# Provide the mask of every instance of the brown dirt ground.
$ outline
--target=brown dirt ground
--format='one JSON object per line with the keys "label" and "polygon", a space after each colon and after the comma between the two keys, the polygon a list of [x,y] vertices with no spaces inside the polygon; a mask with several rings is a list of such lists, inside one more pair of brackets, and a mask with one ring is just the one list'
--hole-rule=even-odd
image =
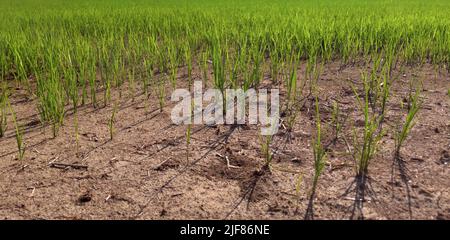
{"label": "brown dirt ground", "polygon": [[[0,218],[7,219],[261,219],[303,219],[308,205],[308,193],[312,182],[313,170],[311,141],[315,134],[314,126],[313,99],[309,98],[299,113],[290,142],[282,128],[274,138],[272,148],[274,152],[273,169],[271,173],[263,168],[258,126],[194,126],[188,161],[186,157],[185,126],[174,126],[170,120],[170,112],[173,105],[168,98],[164,112],[159,112],[157,99],[153,94],[148,101],[141,95],[121,101],[116,120],[114,140],[109,140],[108,122],[112,111],[112,106],[94,109],[90,104],[79,109],[79,148],[76,147],[73,124],[74,116],[70,110],[58,137],[52,138],[51,127],[41,127],[36,110],[36,101],[27,100],[19,89],[12,98],[20,123],[25,126],[26,155],[23,161],[17,160],[15,136],[11,121],[6,137],[0,139]],[[368,189],[361,214],[367,219],[450,219],[450,156],[450,98],[446,95],[450,85],[449,72],[436,72],[430,65],[419,68],[405,67],[394,84],[385,126],[387,130],[377,154],[370,164]],[[314,202],[314,219],[352,219],[355,196],[352,184],[355,178],[354,161],[348,153],[346,145],[341,139],[331,146],[324,172],[320,179]],[[351,140],[353,126],[361,128],[362,114],[355,105],[354,96],[349,84],[360,80],[360,66],[349,66],[343,69],[337,63],[326,65],[319,81],[321,109],[326,143],[332,138],[332,130],[328,125],[333,100],[337,100],[344,116],[349,116],[343,134]],[[401,152],[409,178],[403,182],[398,168],[393,166],[393,128],[400,117],[405,115],[399,104],[408,94],[408,79],[424,78],[423,104],[414,127]],[[88,169],[60,168],[50,167],[49,162],[87,165]],[[181,69],[179,82],[186,78],[186,69]],[[302,180],[298,193],[295,186],[300,176]],[[227,166],[225,157],[237,168]],[[270,78],[266,75],[263,84],[268,84]],[[145,100],[150,104],[145,109]],[[198,79],[200,74],[193,74]],[[362,215],[357,213],[353,217]]]}

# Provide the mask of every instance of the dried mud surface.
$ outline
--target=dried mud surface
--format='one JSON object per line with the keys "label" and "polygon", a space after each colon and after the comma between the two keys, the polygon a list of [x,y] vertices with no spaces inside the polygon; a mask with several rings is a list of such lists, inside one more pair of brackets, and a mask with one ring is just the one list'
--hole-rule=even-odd
{"label": "dried mud surface", "polygon": [[[0,139],[0,218],[7,219],[303,219],[308,206],[308,194],[312,181],[313,169],[311,141],[315,134],[313,98],[309,98],[299,113],[293,132],[289,135],[282,127],[274,139],[271,147],[274,152],[273,167],[271,172],[264,168],[258,126],[213,126],[194,125],[188,158],[186,158],[186,126],[173,125],[169,116],[173,105],[167,98],[167,106],[160,113],[157,98],[152,94],[148,100],[143,95],[137,95],[134,100],[124,97],[117,112],[114,139],[110,141],[108,125],[112,107],[97,108],[87,105],[79,109],[79,148],[75,142],[72,111],[68,110],[64,125],[56,138],[52,138],[51,126],[41,126],[36,110],[36,101],[26,99],[20,90],[11,98],[21,124],[25,126],[26,153],[23,161],[17,160],[15,133],[10,120],[6,137]],[[406,67],[394,83],[385,124],[386,132],[378,152],[369,167],[368,189],[361,212],[355,213],[355,195],[352,189],[355,178],[354,161],[348,153],[346,144],[340,139],[331,145],[324,172],[319,181],[314,202],[314,219],[348,219],[362,216],[367,219],[450,219],[450,99],[447,92],[450,87],[450,78],[448,72],[436,72],[430,65],[419,68]],[[360,66],[351,66],[341,69],[339,64],[327,64],[319,81],[321,110],[326,144],[332,140],[332,128],[327,125],[331,118],[331,106],[336,100],[347,119],[343,134],[351,140],[353,126],[361,128],[362,116],[348,81],[356,82],[360,81]],[[408,79],[422,76],[424,81],[423,105],[418,115],[416,123],[401,152],[405,164],[403,171],[393,164],[393,130],[396,122],[406,116],[399,103],[408,95]],[[51,163],[77,164],[88,168],[55,168]],[[179,84],[185,85],[186,69],[180,71]],[[270,84],[269,76],[265,75],[263,84]],[[195,73],[193,77],[199,79],[201,74]],[[300,177],[302,181],[297,189],[297,183]]]}

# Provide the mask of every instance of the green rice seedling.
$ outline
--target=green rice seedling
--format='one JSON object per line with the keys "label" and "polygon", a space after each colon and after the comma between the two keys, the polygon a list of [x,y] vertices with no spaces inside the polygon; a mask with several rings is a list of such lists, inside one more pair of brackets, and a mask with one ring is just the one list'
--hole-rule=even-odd
{"label": "green rice seedling", "polygon": [[165,103],[166,93],[165,86],[165,82],[166,76],[162,76],[158,81],[157,87],[156,89],[159,102],[160,113],[161,111],[162,113]]}
{"label": "green rice seedling", "polygon": [[[187,66],[188,78],[188,86],[190,92],[192,88],[192,56],[191,49],[189,43],[184,46],[184,53],[185,61]],[[190,122],[188,125],[187,123],[186,136],[186,163],[189,164],[189,151],[191,139],[192,129],[192,125]],[[191,115],[195,114],[194,113],[193,108],[194,110],[194,101],[191,101]]]}
{"label": "green rice seedling", "polygon": [[148,100],[150,97],[150,91],[149,93],[150,84],[154,79],[154,72],[153,65],[153,61],[148,59],[144,59],[144,65],[145,71],[147,74],[143,76],[143,88],[145,99],[144,104],[146,111],[147,111],[149,107],[149,103]]}
{"label": "green rice seedling", "polygon": [[134,101],[136,88],[136,75],[139,63],[138,62],[139,56],[138,58],[139,52],[135,50],[130,50],[127,57],[129,59],[128,74],[128,88],[131,99]]}
{"label": "green rice seedling", "polygon": [[86,61],[85,63],[83,59],[82,61],[79,62],[79,67],[80,69],[78,74],[77,72],[77,77],[78,81],[80,84],[81,92],[82,90],[81,97],[81,106],[85,106],[86,105],[87,97],[88,78],[87,76]]}
{"label": "green rice seedling", "polygon": [[411,107],[412,100],[414,95],[414,81],[409,81],[408,94],[408,96],[401,101],[401,108],[403,109],[405,108],[404,104],[406,104],[406,110],[407,108],[408,112]]}
{"label": "green rice seedling", "polygon": [[213,67],[214,83],[214,87],[215,87],[220,90],[220,91],[223,95],[225,88],[225,67],[226,63],[225,61],[225,57],[220,46],[217,44],[213,46],[213,59],[212,63]]}
{"label": "green rice seedling", "polygon": [[144,67],[146,71],[147,75],[143,77],[143,88],[144,94],[147,98],[149,97],[149,93],[150,83],[154,76],[153,68],[153,64],[152,60],[148,59],[144,59]]}
{"label": "green rice seedling", "polygon": [[1,90],[0,99],[0,138],[4,136],[6,132],[7,128],[7,103],[9,102],[8,97],[8,92],[7,88],[6,83],[2,83],[2,85],[0,89]]}
{"label": "green rice seedling", "polygon": [[8,58],[6,54],[6,47],[4,46],[4,42],[3,44],[0,44],[0,80],[3,84],[3,81],[5,81],[5,79],[10,67],[9,66],[10,62],[9,64]]}
{"label": "green rice seedling", "polygon": [[339,105],[335,100],[333,103],[332,117],[331,121],[334,131],[334,139],[336,140],[338,139],[340,134],[343,127],[343,122],[341,118],[341,114]]}
{"label": "green rice seedling", "polygon": [[[291,60],[289,78],[286,78],[287,99],[285,109],[286,117],[285,121],[287,130],[289,133],[293,131],[293,128],[301,108],[303,107],[306,102],[306,98],[299,99],[302,95],[306,82],[305,80],[299,87],[297,84],[297,64],[295,60]],[[290,140],[290,134],[287,139]]]}
{"label": "green rice seedling", "polygon": [[166,42],[167,44],[167,49],[168,61],[170,73],[170,80],[172,84],[172,87],[175,88],[177,84],[178,61],[177,58],[177,50],[175,44],[171,39],[170,41]]}
{"label": "green rice seedling", "polygon": [[19,160],[23,160],[25,152],[25,145],[23,139],[23,131],[21,127],[17,121],[16,114],[13,109],[8,99],[7,102],[13,121],[15,128],[15,134],[18,151],[18,158]]}
{"label": "green rice seedling", "polygon": [[77,83],[78,83],[82,93],[81,94],[81,106],[85,106],[88,96],[88,88],[87,90],[89,83],[88,78],[88,70],[89,66],[88,57],[88,46],[86,42],[81,40],[77,40],[75,44],[75,48],[73,58],[74,62],[74,66],[76,74]]}
{"label": "green rice seedling", "polygon": [[128,71],[129,89],[131,98],[134,103],[135,93],[135,73],[136,71],[134,66],[131,66],[129,72]]}
{"label": "green rice seedling", "polygon": [[356,136],[356,132],[354,132],[354,141],[356,148],[355,154],[356,166],[356,170],[358,178],[366,178],[368,173],[368,168],[371,161],[377,150],[378,144],[382,137],[383,133],[379,131],[381,117],[375,113],[370,112],[370,102],[369,98],[370,92],[369,83],[365,75],[366,74],[362,74],[363,83],[364,87],[364,95],[362,100],[353,85],[352,86],[353,90],[355,94],[358,105],[363,113],[364,117],[364,127],[362,137],[362,141],[358,141]]}
{"label": "green rice seedling", "polygon": [[[389,55],[383,58],[383,54],[377,54],[374,61],[372,70],[370,74],[369,87],[369,100],[370,106],[373,112],[377,112],[380,117],[380,130],[382,130],[382,123],[383,125],[386,109],[386,105],[390,95],[391,82],[392,60],[393,56]],[[367,78],[367,76],[364,77]]]}
{"label": "green rice seedling", "polygon": [[101,76],[102,82],[103,80],[104,94],[103,98],[104,104],[105,107],[111,99],[111,78],[110,80],[111,75],[110,70],[111,72],[111,67],[109,61],[109,54],[107,48],[107,46],[103,45],[99,49],[99,64]]}
{"label": "green rice seedling", "polygon": [[268,135],[264,136],[261,135],[261,150],[265,163],[264,163],[266,167],[268,167],[269,170],[272,171],[272,161],[273,157],[271,149],[272,135]]}
{"label": "green rice seedling", "polygon": [[395,147],[394,156],[396,159],[400,157],[400,150],[414,125],[414,120],[420,108],[422,103],[420,101],[420,92],[419,88],[417,88],[414,95],[411,97],[411,101],[409,109],[405,119],[403,123],[398,129],[395,134]]}
{"label": "green rice seedling", "polygon": [[252,66],[253,66],[250,80],[249,84],[246,84],[250,87],[254,87],[256,88],[259,84],[262,78],[262,69],[263,65],[264,53],[261,52],[261,50],[255,47],[255,48],[251,49],[253,50],[252,55]]}
{"label": "green rice seedling", "polygon": [[386,109],[388,100],[390,96],[390,94],[391,82],[389,81],[390,77],[389,76],[388,70],[386,67],[386,72],[383,77],[381,94],[382,94],[381,98],[381,102],[379,112],[380,117],[381,115],[380,124],[380,130],[382,130],[382,125],[384,121],[386,113]]}
{"label": "green rice seedling", "polygon": [[113,107],[110,118],[108,122],[108,126],[110,135],[110,140],[113,140],[115,129],[114,127],[116,115],[118,110],[118,104],[117,102],[113,104]]}
{"label": "green rice seedling", "polygon": [[201,55],[201,62],[200,60],[201,65],[200,67],[202,70],[203,76],[203,80],[205,83],[209,82],[208,78],[209,72],[208,68],[208,64],[209,58],[208,60],[209,54],[209,49],[207,48],[205,48],[205,50],[201,52],[200,57]]}
{"label": "green rice seedling", "polygon": [[79,129],[78,114],[76,113],[74,113],[74,131],[76,146],[77,152],[79,149]]}
{"label": "green rice seedling", "polygon": [[286,84],[285,82],[287,93],[285,110],[286,112],[290,110],[292,106],[295,102],[297,95],[297,65],[295,60],[291,60],[291,66],[290,71],[289,78],[286,78]]}
{"label": "green rice seedling", "polygon": [[314,87],[317,86],[320,75],[322,73],[324,66],[324,62],[317,62],[317,58],[315,57],[310,58],[312,59],[308,59],[305,72],[305,80],[308,79],[309,79],[310,85],[310,92],[311,94],[314,90]]}
{"label": "green rice seedling", "polygon": [[52,124],[53,128],[53,137],[56,137],[58,132],[59,128],[63,123],[65,113],[66,93],[64,89],[63,84],[61,80],[61,74],[55,61],[54,54],[50,49],[47,53],[46,58],[47,66],[46,66],[48,73],[44,75],[45,74],[36,74],[36,80],[37,84],[38,108],[41,120],[41,122],[46,123]]}
{"label": "green rice seedling", "polygon": [[150,90],[149,92],[150,85],[154,79],[154,71],[156,66],[157,66],[159,50],[156,42],[156,38],[153,34],[151,36],[147,38],[147,46],[146,44],[148,56],[144,56],[143,65],[144,63],[144,72],[148,74],[147,75],[143,77],[143,81],[144,93],[147,99],[150,97]]}
{"label": "green rice seedling", "polygon": [[240,48],[236,53],[233,59],[229,61],[229,67],[230,69],[228,70],[229,74],[229,80],[230,84],[233,89],[236,89],[240,87],[239,76],[242,71],[242,63],[244,59],[242,54],[242,50]]}
{"label": "green rice seedling", "polygon": [[378,75],[381,67],[382,65],[382,54],[374,54],[376,55],[372,57],[372,65],[373,65],[368,78],[369,84],[369,99],[370,105],[373,111],[375,111],[379,99],[379,95],[381,86],[380,83],[381,79]]}
{"label": "green rice seedling", "polygon": [[78,112],[77,111],[79,99],[79,91],[77,81],[77,74],[75,71],[75,67],[71,56],[69,52],[61,61],[62,65],[61,67],[63,70],[63,76],[65,81],[65,85],[64,88],[68,97],[72,102],[73,108],[74,113]]}
{"label": "green rice seedling", "polygon": [[[353,150],[351,150],[345,136],[343,139],[347,145],[347,149],[351,154],[355,162],[355,171],[356,175],[353,184],[355,184],[355,199],[353,207],[353,211],[351,216],[352,220],[354,216],[358,212],[358,218],[363,218],[362,212],[363,204],[365,200],[367,183],[370,180],[368,176],[369,172],[369,166],[378,150],[380,140],[384,134],[383,130],[381,130],[381,121],[382,117],[376,112],[371,111],[370,102],[370,88],[369,90],[370,83],[365,74],[361,73],[363,84],[364,96],[360,97],[356,89],[352,83],[351,86],[355,94],[357,105],[362,112],[364,117],[364,124],[360,134],[356,128],[353,129]],[[349,189],[345,192],[348,193]]]}
{"label": "green rice seedling", "polygon": [[[319,136],[317,136],[317,138],[314,144],[313,144],[314,164],[314,176],[313,181],[312,192],[315,192],[317,186],[318,180],[323,171],[323,169],[325,165],[325,159],[326,153]],[[318,134],[322,134],[318,131],[320,131],[319,127],[317,127]]]}
{"label": "green rice seedling", "polygon": [[[219,45],[216,43],[213,47],[213,63],[212,61],[213,68],[214,82],[214,87],[220,91],[222,95],[223,96],[225,96],[226,71],[226,58]],[[226,97],[223,97],[223,98],[222,106],[226,106]],[[223,107],[223,112],[225,115],[226,111],[226,107]]]}
{"label": "green rice seedling", "polygon": [[[291,107],[287,114],[285,121],[286,123],[286,129],[288,133],[292,133],[293,129],[299,113],[301,106],[302,105],[298,104],[296,105]],[[290,141],[290,135],[288,135],[288,141]]]}
{"label": "green rice seedling", "polygon": [[184,53],[185,61],[187,66],[188,78],[188,82],[189,90],[191,90],[192,80],[192,72],[193,68],[192,63],[192,55],[190,47],[187,43],[184,48]]}
{"label": "green rice seedling", "polygon": [[305,215],[305,219],[313,219],[313,203],[316,191],[319,178],[322,173],[325,166],[326,160],[326,150],[322,143],[323,133],[322,134],[320,111],[318,93],[317,85],[313,86],[315,94],[315,104],[316,126],[316,137],[312,143],[314,164],[314,174],[312,186],[309,196],[309,202],[307,211]]}
{"label": "green rice seedling", "polygon": [[190,124],[188,124],[186,132],[186,140],[187,146],[189,146],[191,139],[192,129],[192,125]]}
{"label": "green rice seedling", "polygon": [[247,56],[245,56],[244,59],[244,61],[241,67],[243,73],[242,86],[243,90],[246,91],[250,88],[252,87],[252,71],[248,70],[251,69],[252,61],[251,57]]}
{"label": "green rice seedling", "polygon": [[325,165],[326,157],[326,151],[322,143],[321,119],[320,116],[319,101],[317,96],[317,94],[315,98],[316,126],[316,138],[314,141],[313,145],[314,163],[314,174],[312,192],[315,192],[317,186],[318,180],[323,171]]}
{"label": "green rice seedling", "polygon": [[408,104],[409,108],[403,123],[398,123],[394,135],[395,144],[394,147],[392,167],[391,172],[391,178],[393,183],[395,181],[394,176],[396,170],[398,170],[401,181],[404,183],[406,189],[408,201],[408,207],[410,218],[412,218],[412,213],[410,195],[410,178],[408,170],[405,162],[401,155],[401,149],[415,123],[415,119],[421,107],[422,103],[420,99],[420,89],[421,88],[417,87],[415,93],[409,95],[412,95],[410,101],[412,101]]}
{"label": "green rice seedling", "polygon": [[[21,51],[18,45],[12,45],[12,50],[14,58],[14,64],[17,69],[15,76],[17,80],[17,85],[19,88],[20,84],[23,84],[30,95],[32,93],[31,90],[31,86],[28,79],[27,71],[25,67],[25,64],[23,56]],[[21,46],[22,48],[25,46]]]}
{"label": "green rice seedling", "polygon": [[274,45],[272,49],[270,51],[271,72],[272,81],[275,83],[279,82],[278,81],[278,76],[280,71],[281,63],[280,54],[277,48],[277,42],[273,40],[274,41],[272,41]]}
{"label": "green rice seedling", "polygon": [[97,63],[95,57],[91,52],[89,55],[88,53],[87,64],[87,73],[86,77],[88,80],[90,90],[90,94],[91,102],[94,108],[98,107],[97,106],[97,94],[96,96],[97,90],[96,82],[97,78],[97,69],[96,65]]}
{"label": "green rice seedling", "polygon": [[111,66],[112,68],[112,76],[114,85],[116,88],[120,88],[121,87],[123,83],[123,79],[121,77],[121,72],[123,69],[122,63],[123,65],[122,57],[120,54],[120,49],[116,48],[113,49],[112,62]]}
{"label": "green rice seedling", "polygon": [[59,87],[57,83],[56,84],[57,79],[54,79],[50,90],[48,90],[54,92],[48,96],[47,95],[47,100],[50,108],[49,109],[52,125],[53,123],[53,137],[56,137],[58,133],[60,126],[63,124],[65,112],[64,105],[65,107],[65,99],[61,89],[59,89]]}
{"label": "green rice seedling", "polygon": [[186,135],[186,163],[189,164],[189,154],[190,146],[192,131],[192,124],[187,124]]}
{"label": "green rice seedling", "polygon": [[79,144],[78,110],[79,96],[78,80],[75,63],[72,59],[72,56],[69,50],[62,56],[61,62],[61,66],[65,82],[64,86],[66,94],[71,101],[72,102],[74,118],[74,125],[76,145],[78,150]]}
{"label": "green rice seedling", "polygon": [[[104,73],[102,77],[105,91],[104,89],[103,99],[104,107],[106,107],[108,103],[111,99],[111,81],[108,73]],[[102,68],[103,68],[107,69],[106,65],[108,63],[102,63],[105,64]],[[109,71],[107,70],[103,70],[104,72]]]}

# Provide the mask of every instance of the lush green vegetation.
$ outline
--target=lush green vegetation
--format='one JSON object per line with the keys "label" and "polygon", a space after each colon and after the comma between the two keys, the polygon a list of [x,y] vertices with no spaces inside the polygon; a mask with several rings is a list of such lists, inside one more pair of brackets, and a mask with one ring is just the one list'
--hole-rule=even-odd
{"label": "lush green vegetation", "polygon": [[[7,128],[7,95],[14,93],[14,85],[27,91],[30,99],[35,99],[42,124],[51,124],[56,138],[69,104],[72,108],[76,118],[77,108],[90,102],[94,107],[111,104],[111,91],[118,91],[122,98],[123,84],[127,86],[129,94],[133,99],[137,91],[158,96],[161,110],[164,105],[166,82],[176,87],[179,67],[187,66],[189,87],[192,81],[192,71],[196,66],[204,79],[223,92],[227,87],[247,89],[258,86],[264,72],[269,73],[274,83],[284,84],[288,94],[284,110],[287,115],[286,126],[291,131],[296,118],[305,84],[297,85],[297,67],[304,62],[307,70],[302,82],[317,80],[324,62],[337,61],[343,65],[362,60],[373,67],[368,76],[363,75],[365,95],[360,104],[365,116],[364,144],[360,153],[358,168],[360,174],[366,171],[368,163],[374,150],[372,146],[384,119],[385,107],[389,94],[392,69],[399,64],[422,64],[427,62],[448,70],[450,57],[450,3],[444,0],[420,1],[360,1],[352,0],[330,1],[207,1],[203,0],[189,1],[176,0],[164,1],[129,0],[125,1],[85,0],[68,1],[56,0],[33,0],[11,1],[1,0],[0,5],[0,65],[1,99],[0,137]],[[114,107],[109,125],[111,138],[116,107]],[[268,146],[271,141],[267,138],[266,159],[270,159]],[[401,136],[408,132],[410,124],[406,124]],[[336,121],[336,135],[342,126]],[[399,148],[404,140],[402,136],[398,141]],[[213,71],[213,76],[209,77],[208,71]],[[315,156],[319,162],[322,157]]]}
{"label": "lush green vegetation", "polygon": [[[140,85],[147,94],[150,85],[161,82],[153,79],[155,71],[163,72],[174,86],[179,66],[188,66],[191,73],[193,65],[199,65],[205,72],[208,68],[208,60],[212,58],[213,84],[221,89],[227,86],[242,87],[246,88],[258,85],[263,71],[269,68],[274,81],[278,81],[295,61],[308,59],[312,62],[338,60],[345,64],[355,60],[373,60],[375,56],[386,56],[388,62],[415,64],[429,62],[447,68],[450,61],[450,4],[446,1],[292,1],[218,1],[130,1],[78,1],[39,0],[35,1],[1,1],[0,46],[0,67],[2,79],[14,79],[16,83],[29,91],[30,96],[38,99],[42,121],[55,124],[55,135],[62,118],[65,104],[72,103],[74,108],[91,100],[96,107],[99,100],[106,104],[110,102],[112,89],[126,83],[132,96]],[[103,89],[103,99],[96,95],[98,89]]]}

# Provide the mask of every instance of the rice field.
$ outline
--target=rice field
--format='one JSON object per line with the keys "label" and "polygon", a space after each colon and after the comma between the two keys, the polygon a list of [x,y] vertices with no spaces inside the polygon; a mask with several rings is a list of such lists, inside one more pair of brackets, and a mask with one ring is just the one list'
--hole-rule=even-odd
{"label": "rice field", "polygon": [[[16,1],[0,0],[0,190],[0,218],[165,219],[273,219],[450,219],[450,184],[448,168],[450,145],[450,2],[443,0],[413,1],[369,0],[238,1],[76,0],[26,0]],[[171,93],[180,87],[192,90],[195,81],[201,81],[204,87],[218,89],[223,95],[227,89],[280,89],[279,132],[271,136],[259,135],[259,125],[175,125],[170,122]]]}

